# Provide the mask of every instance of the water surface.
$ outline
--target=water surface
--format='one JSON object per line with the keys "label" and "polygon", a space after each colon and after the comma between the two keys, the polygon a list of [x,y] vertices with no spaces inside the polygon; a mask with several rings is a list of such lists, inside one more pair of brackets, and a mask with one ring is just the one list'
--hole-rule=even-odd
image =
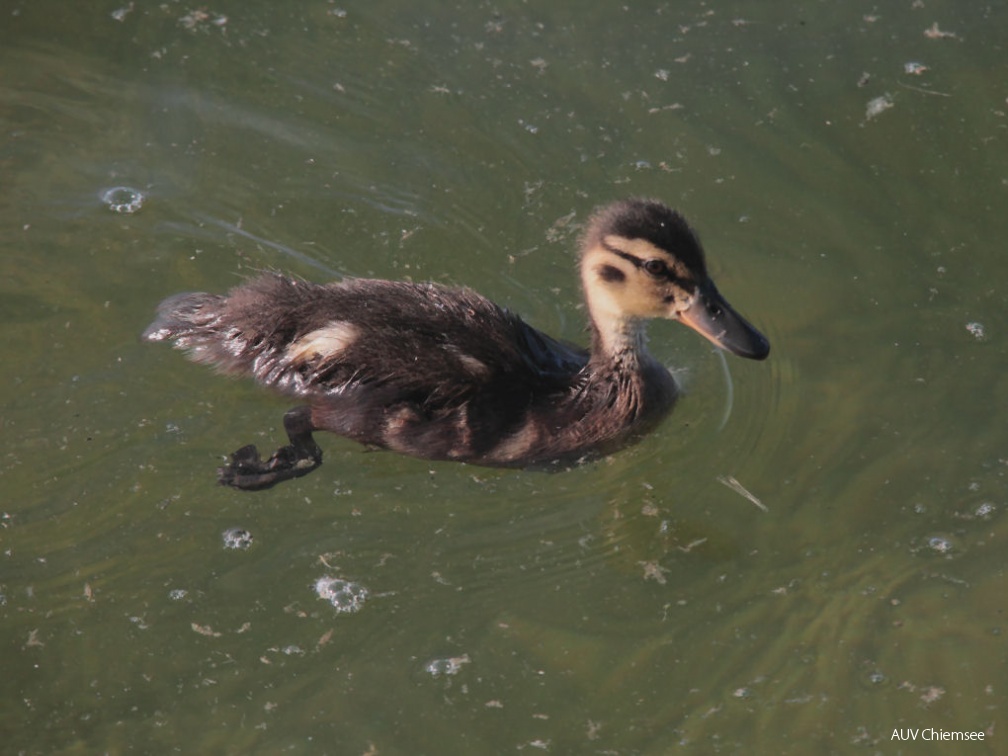
{"label": "water surface", "polygon": [[[969,752],[1003,751],[1006,467],[1006,201],[1008,197],[1006,7],[927,2],[882,9],[868,3],[652,3],[592,8],[574,2],[435,5],[377,0],[364,4],[321,2],[220,4],[197,10],[175,3],[8,3],[0,29],[2,400],[0,630],[5,649],[0,729],[11,752],[557,753],[912,751],[891,736],[899,727],[987,732]],[[584,468],[550,476],[418,461],[323,438],[327,462],[315,475],[251,496],[213,485],[221,456],[246,443],[277,444],[286,400],[188,363],[175,351],[138,342],[160,298],[181,290],[224,290],[259,269],[279,269],[320,281],[345,274],[437,280],[474,286],[560,338],[584,339],[573,254],[580,225],[596,204],[627,195],[655,195],[682,209],[702,234],[720,290],[772,339],[769,362],[722,361],[696,336],[668,322],[651,328],[651,349],[678,372],[686,393],[674,415],[642,444]],[[359,587],[357,612],[319,599],[318,579],[338,578]],[[143,194],[140,210],[115,213],[100,197],[118,186]],[[227,548],[222,534],[237,526],[252,536],[249,548]],[[725,483],[736,480],[764,509]]]}

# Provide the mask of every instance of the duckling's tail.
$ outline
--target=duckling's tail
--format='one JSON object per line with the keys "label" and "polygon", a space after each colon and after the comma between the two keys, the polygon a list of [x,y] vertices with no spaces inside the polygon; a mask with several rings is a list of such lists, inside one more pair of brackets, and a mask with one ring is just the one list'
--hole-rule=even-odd
{"label": "duckling's tail", "polygon": [[226,351],[221,349],[222,335],[221,319],[226,297],[200,292],[175,294],[161,302],[155,319],[142,334],[144,341],[174,341],[177,348],[188,350],[190,358],[198,362],[216,364],[226,371],[239,366],[227,364]]}
{"label": "duckling's tail", "polygon": [[277,275],[267,274],[247,282],[224,295],[197,292],[177,294],[166,299],[159,305],[156,320],[142,333],[145,341],[173,341],[175,347],[186,351],[190,360],[213,366],[220,372],[237,375],[251,375],[264,384],[295,392],[301,388],[292,384],[301,375],[298,370],[292,370],[287,350],[298,331],[298,323],[307,304],[309,309],[323,287],[296,281]]}

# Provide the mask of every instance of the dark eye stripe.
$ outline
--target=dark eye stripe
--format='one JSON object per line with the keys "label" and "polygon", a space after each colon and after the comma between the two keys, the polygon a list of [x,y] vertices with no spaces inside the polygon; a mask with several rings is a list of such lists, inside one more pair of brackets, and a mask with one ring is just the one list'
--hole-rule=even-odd
{"label": "dark eye stripe", "polygon": [[603,244],[604,248],[608,251],[629,262],[639,268],[643,265],[643,261],[639,258],[631,254],[607,244]]}
{"label": "dark eye stripe", "polygon": [[642,260],[636,256],[607,244],[603,244],[606,250],[631,263],[636,267],[645,269],[650,274],[657,277],[661,277],[674,282],[680,280],[666,264],[661,272],[648,270],[647,263],[655,259]]}

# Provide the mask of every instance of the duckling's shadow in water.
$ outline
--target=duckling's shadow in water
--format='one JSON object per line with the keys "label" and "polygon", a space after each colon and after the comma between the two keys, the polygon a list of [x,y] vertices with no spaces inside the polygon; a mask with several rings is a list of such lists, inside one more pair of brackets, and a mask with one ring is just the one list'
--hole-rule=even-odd
{"label": "duckling's shadow in water", "polygon": [[714,373],[720,375],[724,383],[724,395],[723,406],[716,430],[718,433],[725,429],[730,419],[734,406],[734,384],[729,364],[723,350],[716,348],[709,350],[713,355],[716,367],[712,368],[707,366],[698,358],[678,356],[674,363],[666,365],[676,382],[679,392],[676,409],[672,412],[681,411],[681,404],[691,393],[692,388],[696,385],[704,385],[704,378],[712,379],[704,390],[712,395],[707,398],[713,403],[715,393],[719,390],[714,383]]}

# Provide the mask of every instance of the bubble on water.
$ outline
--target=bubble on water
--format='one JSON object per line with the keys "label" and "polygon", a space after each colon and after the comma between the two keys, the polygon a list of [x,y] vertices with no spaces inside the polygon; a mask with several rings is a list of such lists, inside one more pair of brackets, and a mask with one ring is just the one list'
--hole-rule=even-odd
{"label": "bubble on water", "polygon": [[181,600],[187,596],[188,591],[184,589],[178,588],[170,591],[168,595],[170,599],[176,601]]}
{"label": "bubble on water", "polygon": [[985,338],[986,334],[985,328],[983,324],[979,322],[974,321],[966,324],[965,329],[978,340],[982,340]]}
{"label": "bubble on water", "polygon": [[[872,666],[864,666],[858,673],[858,681],[862,688],[869,690],[878,689],[889,685],[889,678],[885,673],[876,667]],[[870,661],[865,663],[870,665]]]}
{"label": "bubble on water", "polygon": [[933,536],[928,539],[927,544],[928,548],[940,554],[947,554],[953,550],[953,544],[951,540],[942,536]]}
{"label": "bubble on water", "polygon": [[436,659],[430,661],[425,665],[424,670],[433,677],[437,677],[457,674],[463,665],[470,663],[470,659],[466,653],[461,656]]}
{"label": "bubble on water", "polygon": [[314,584],[314,589],[319,598],[328,602],[335,608],[338,613],[355,613],[361,609],[369,594],[367,588],[357,583],[339,578],[328,576],[324,576],[317,579]]}
{"label": "bubble on water", "polygon": [[891,95],[887,93],[884,95],[874,98],[867,103],[866,108],[865,121],[869,121],[894,106],[893,100]]}
{"label": "bubble on water", "polygon": [[102,202],[113,212],[120,214],[132,214],[138,212],[142,207],[146,199],[145,195],[140,191],[131,187],[123,186],[117,186],[103,190],[100,196]]}
{"label": "bubble on water", "polygon": [[253,544],[253,535],[248,531],[239,527],[233,527],[226,530],[222,533],[222,540],[225,549],[246,550]]}
{"label": "bubble on water", "polygon": [[867,681],[873,686],[881,685],[887,682],[887,678],[885,674],[877,670],[868,674]]}
{"label": "bubble on water", "polygon": [[990,518],[996,510],[995,504],[988,502],[979,504],[975,511],[975,516],[979,518],[986,519]]}

